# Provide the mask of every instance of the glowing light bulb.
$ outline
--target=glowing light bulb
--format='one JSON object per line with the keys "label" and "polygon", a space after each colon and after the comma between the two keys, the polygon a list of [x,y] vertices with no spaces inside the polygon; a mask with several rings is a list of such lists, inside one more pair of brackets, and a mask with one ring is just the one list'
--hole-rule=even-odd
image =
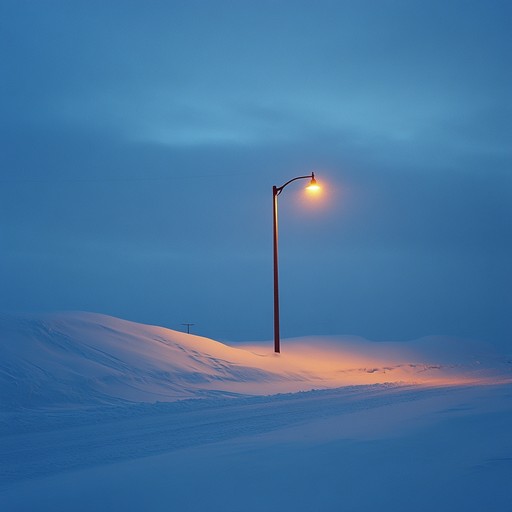
{"label": "glowing light bulb", "polygon": [[311,180],[309,184],[306,188],[307,190],[312,192],[316,192],[320,190],[320,186],[318,185],[313,172],[312,175]]}

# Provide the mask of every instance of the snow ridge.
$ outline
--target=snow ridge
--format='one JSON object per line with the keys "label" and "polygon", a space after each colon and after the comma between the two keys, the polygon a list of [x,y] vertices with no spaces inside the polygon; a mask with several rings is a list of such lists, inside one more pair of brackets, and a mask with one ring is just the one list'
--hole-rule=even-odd
{"label": "snow ridge", "polygon": [[273,354],[271,343],[228,345],[206,338],[92,313],[70,312],[49,314],[0,315],[0,410],[8,410],[47,408],[86,407],[146,402],[169,402],[189,398],[228,397],[246,395],[265,395],[314,389],[387,382],[437,385],[488,381],[495,382],[510,379],[511,363],[484,344],[442,337],[428,338],[412,342],[373,342],[353,337],[314,337],[286,340],[281,355]]}

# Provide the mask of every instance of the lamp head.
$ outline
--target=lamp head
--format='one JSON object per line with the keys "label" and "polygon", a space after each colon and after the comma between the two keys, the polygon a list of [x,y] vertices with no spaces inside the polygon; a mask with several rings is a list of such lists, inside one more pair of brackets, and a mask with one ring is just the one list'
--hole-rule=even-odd
{"label": "lamp head", "polygon": [[315,192],[316,191],[320,190],[320,186],[318,185],[316,180],[314,176],[314,172],[312,172],[311,179],[309,185],[305,188],[309,191]]}

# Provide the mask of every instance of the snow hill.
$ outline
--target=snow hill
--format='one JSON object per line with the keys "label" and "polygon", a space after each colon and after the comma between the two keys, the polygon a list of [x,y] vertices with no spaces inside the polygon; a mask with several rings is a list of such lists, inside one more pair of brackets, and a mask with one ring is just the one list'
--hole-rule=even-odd
{"label": "snow hill", "polygon": [[155,326],[144,325],[99,314],[74,312],[36,315],[0,315],[0,409],[7,410],[26,408],[68,407],[135,402],[168,402],[186,398],[244,395],[261,395],[362,384],[391,383],[440,385],[464,383],[497,383],[511,380],[512,362],[485,344],[444,337],[430,337],[411,342],[373,342],[353,337],[312,337],[284,340],[280,356],[273,353],[271,342],[232,345]]}

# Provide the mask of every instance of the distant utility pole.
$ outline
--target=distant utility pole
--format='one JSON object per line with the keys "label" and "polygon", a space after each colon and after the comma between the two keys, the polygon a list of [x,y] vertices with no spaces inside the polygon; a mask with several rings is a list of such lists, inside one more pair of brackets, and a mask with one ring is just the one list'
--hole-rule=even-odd
{"label": "distant utility pole", "polygon": [[190,334],[190,327],[196,324],[192,323],[182,323],[181,325],[187,326],[187,334]]}

